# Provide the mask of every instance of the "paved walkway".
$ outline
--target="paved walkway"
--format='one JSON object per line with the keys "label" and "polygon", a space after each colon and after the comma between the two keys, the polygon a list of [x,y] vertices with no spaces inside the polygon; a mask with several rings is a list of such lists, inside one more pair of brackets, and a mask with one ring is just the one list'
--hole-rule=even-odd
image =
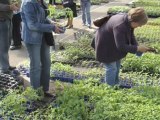
{"label": "paved walkway", "polygon": [[[90,29],[87,27],[82,25],[82,21],[81,18],[82,17],[81,15],[75,18],[74,19],[73,23],[74,27],[73,29],[67,29],[65,33],[66,34],[56,35],[55,39],[57,40],[55,41],[68,41],[72,39],[74,39],[74,33],[81,30],[85,30],[90,32],[94,32],[96,28],[96,27],[92,25],[92,27],[94,28]],[[91,16],[92,20],[93,20],[99,17],[106,15],[108,8],[112,6],[119,5],[124,5],[132,0],[117,0],[107,3],[104,4],[104,3],[100,5],[95,5],[91,6]],[[11,65],[16,66],[25,60],[28,59],[28,55],[25,47],[23,45],[22,49],[18,50],[9,51],[10,63]]]}

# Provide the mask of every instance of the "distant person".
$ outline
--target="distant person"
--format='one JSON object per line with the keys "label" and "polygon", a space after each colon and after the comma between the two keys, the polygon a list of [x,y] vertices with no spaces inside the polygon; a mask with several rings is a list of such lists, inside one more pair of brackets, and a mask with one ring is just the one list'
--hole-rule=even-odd
{"label": "distant person", "polygon": [[47,20],[46,17],[47,16],[45,10],[43,2],[43,0],[23,0],[21,7],[22,28],[22,38],[24,42],[28,52],[30,60],[30,80],[31,86],[35,89],[39,89],[37,88],[42,87],[44,92],[44,95],[47,97],[54,97],[49,92],[50,72],[50,67],[51,63],[50,58],[50,47],[46,42],[44,36],[44,32],[48,32],[52,33],[53,31],[56,33],[60,33],[61,30],[53,23],[48,23],[51,22]]}
{"label": "distant person", "polygon": [[22,42],[21,35],[21,19],[20,12],[14,11],[14,12],[12,20],[13,29],[12,30],[12,35],[13,43],[11,45],[10,50],[15,50],[20,49],[22,45],[21,40]]}
{"label": "distant person", "polygon": [[138,45],[137,41],[135,40],[134,33],[134,29],[138,27],[140,27],[146,24],[148,20],[147,14],[146,13],[143,8],[137,7],[139,8],[134,8],[129,11],[127,15],[127,13],[122,14],[118,14],[111,16],[109,20],[100,27],[99,28],[96,33],[95,38],[95,45],[96,55],[96,59],[101,62],[104,63],[106,71],[105,82],[110,85],[113,86],[119,83],[119,72],[121,64],[121,59],[125,57],[128,54],[126,53],[131,53],[136,54],[138,51],[138,53],[142,53],[146,52],[150,50],[151,49],[143,45]]}
{"label": "distant person", "polygon": [[62,1],[64,8],[70,8],[73,14],[72,15],[74,16],[71,16],[67,15],[68,21],[67,19],[67,23],[65,27],[69,28],[67,29],[73,28],[73,17],[77,17],[76,5],[77,4],[72,1],[74,0],[64,0]]}
{"label": "distant person", "polygon": [[73,28],[73,17],[77,17],[76,4],[74,1],[75,0],[59,0],[61,1],[57,0],[49,0],[49,4],[57,5],[61,5],[59,6],[63,5],[61,6],[65,8],[70,8],[73,13],[73,15],[72,16],[68,15],[67,16],[68,20],[67,18],[67,24],[64,26],[68,29]]}
{"label": "distant person", "polygon": [[11,5],[11,0],[0,0],[0,73],[10,74],[10,71],[16,68],[17,67],[14,67],[10,66],[9,61],[9,54],[8,54],[11,42],[12,30],[12,24],[11,22],[13,14],[13,11],[15,11],[19,10],[19,7],[17,3],[12,3]]}
{"label": "distant person", "polygon": [[88,26],[90,29],[91,27],[91,19],[90,10],[91,4],[90,0],[80,0],[81,4],[82,14],[82,19],[83,25]]}

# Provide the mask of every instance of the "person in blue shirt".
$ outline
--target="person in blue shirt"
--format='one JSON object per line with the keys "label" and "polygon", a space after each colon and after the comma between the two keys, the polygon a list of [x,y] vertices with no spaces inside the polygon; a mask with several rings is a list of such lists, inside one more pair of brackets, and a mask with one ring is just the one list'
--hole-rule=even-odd
{"label": "person in blue shirt", "polygon": [[46,44],[45,38],[43,37],[43,33],[46,32],[52,32],[59,33],[62,31],[53,23],[51,23],[47,18],[46,20],[45,9],[44,11],[42,0],[23,0],[22,3],[20,11],[21,12],[22,24],[22,38],[24,42],[26,47],[29,54],[30,62],[30,80],[31,86],[35,89],[42,87],[45,95],[49,95],[48,90],[49,92],[50,69],[51,62],[50,59],[50,46]]}
{"label": "person in blue shirt", "polygon": [[9,54],[8,54],[10,46],[12,33],[12,26],[11,22],[13,14],[13,11],[15,11],[19,9],[19,5],[18,7],[17,3],[11,3],[11,0],[0,0],[0,73],[10,74],[11,70],[15,69],[17,67],[10,66],[9,59]]}
{"label": "person in blue shirt", "polygon": [[87,25],[90,29],[91,27],[91,21],[90,8],[91,4],[90,0],[81,0],[82,16],[83,25]]}

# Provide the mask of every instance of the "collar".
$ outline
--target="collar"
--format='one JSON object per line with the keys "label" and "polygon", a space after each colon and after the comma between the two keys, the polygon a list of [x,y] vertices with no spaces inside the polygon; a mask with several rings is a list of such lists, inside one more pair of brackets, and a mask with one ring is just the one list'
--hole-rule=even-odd
{"label": "collar", "polygon": [[135,29],[131,27],[131,22],[129,20],[128,15],[129,14],[125,13],[124,18],[124,20],[126,24],[128,29],[130,30],[134,30]]}

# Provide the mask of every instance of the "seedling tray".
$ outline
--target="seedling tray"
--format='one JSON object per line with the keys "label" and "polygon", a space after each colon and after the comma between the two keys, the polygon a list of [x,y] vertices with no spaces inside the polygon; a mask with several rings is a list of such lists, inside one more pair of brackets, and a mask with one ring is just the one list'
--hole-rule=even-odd
{"label": "seedling tray", "polygon": [[5,74],[1,73],[0,76],[0,88],[2,89],[6,89],[4,90],[9,89],[13,89],[18,88],[18,86],[23,82],[21,80],[14,76],[9,74]]}

